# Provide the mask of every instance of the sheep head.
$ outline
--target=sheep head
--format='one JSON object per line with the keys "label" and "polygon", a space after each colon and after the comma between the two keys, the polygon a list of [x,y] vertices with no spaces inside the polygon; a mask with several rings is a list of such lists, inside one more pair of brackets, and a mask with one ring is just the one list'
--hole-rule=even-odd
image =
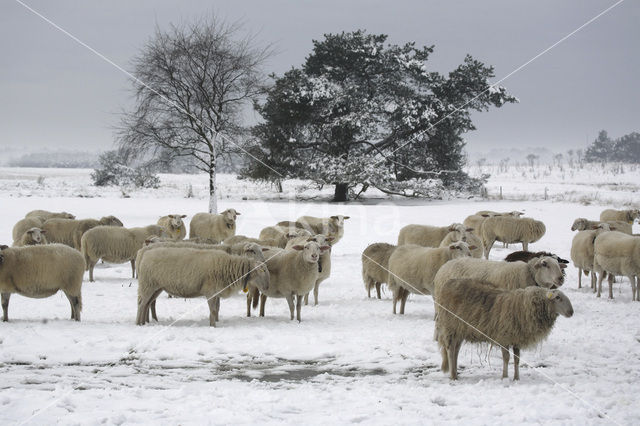
{"label": "sheep head", "polygon": [[640,210],[638,209],[627,210],[627,215],[628,221],[629,223],[633,223],[636,219],[640,218]]}
{"label": "sheep head", "polygon": [[448,246],[450,250],[451,258],[454,259],[464,257],[470,257],[472,252],[469,252],[477,247],[473,246],[469,246],[466,242],[460,241],[456,241],[458,242],[453,243]]}
{"label": "sheep head", "polygon": [[291,247],[293,250],[302,251],[302,256],[305,262],[312,263],[316,263],[319,259],[320,254],[326,250],[330,249],[330,246],[321,246],[314,241],[310,241],[303,245],[295,245]]}
{"label": "sheep head", "polygon": [[574,312],[572,305],[568,297],[562,292],[558,290],[547,291],[546,298],[552,301],[555,312],[568,318],[572,316]]}
{"label": "sheep head", "polygon": [[31,228],[25,232],[30,236],[31,240],[37,244],[40,244],[43,240],[43,235],[41,235],[46,233],[46,231],[44,230],[39,229],[41,228],[33,227],[35,228]]}
{"label": "sheep head", "polygon": [[578,230],[581,231],[587,229],[588,223],[588,219],[584,218],[577,218],[573,223],[571,230],[574,231]]}
{"label": "sheep head", "polygon": [[562,286],[564,282],[564,277],[562,273],[562,269],[557,261],[552,257],[544,256],[531,259],[528,263],[530,268],[532,269],[535,281],[538,286],[549,288],[556,288]]}
{"label": "sheep head", "polygon": [[183,221],[181,220],[187,216],[185,215],[173,214],[167,215],[170,219],[170,223],[171,227],[175,229],[180,229],[183,225]]}
{"label": "sheep head", "polygon": [[266,265],[263,261],[252,259],[250,265],[250,269],[247,274],[244,286],[245,290],[249,284],[256,287],[261,291],[265,292],[264,291],[268,290],[270,282],[270,275],[268,269]]}
{"label": "sheep head", "polygon": [[346,220],[350,218],[350,216],[338,215],[333,215],[335,216],[330,216],[330,220],[339,228],[342,228],[344,225],[344,220]]}
{"label": "sheep head", "polygon": [[235,225],[237,215],[241,214],[235,210],[236,209],[231,208],[222,212],[221,215],[223,216],[225,224],[226,224],[229,229],[232,229]]}

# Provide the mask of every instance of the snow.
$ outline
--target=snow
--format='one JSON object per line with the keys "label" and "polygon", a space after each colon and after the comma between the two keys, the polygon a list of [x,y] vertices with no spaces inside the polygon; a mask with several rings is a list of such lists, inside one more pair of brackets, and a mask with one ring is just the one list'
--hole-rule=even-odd
{"label": "snow", "polygon": [[[640,334],[637,320],[640,303],[632,302],[629,282],[624,278],[614,285],[614,300],[596,298],[587,288],[577,289],[577,270],[570,265],[563,291],[571,298],[576,314],[571,318],[560,317],[548,339],[535,349],[522,351],[521,381],[501,380],[501,351],[464,343],[459,356],[460,379],[453,383],[439,370],[440,354],[433,336],[433,303],[430,297],[411,296],[404,316],[392,314],[389,293],[381,300],[367,299],[360,274],[360,255],[369,242],[395,242],[399,229],[409,222],[442,225],[457,221],[478,210],[524,210],[528,216],[545,220],[548,233],[531,248],[549,250],[569,259],[572,220],[578,216],[597,218],[604,206],[595,199],[588,206],[566,201],[528,201],[523,194],[538,194],[540,185],[551,185],[552,181],[534,181],[516,172],[490,180],[488,187],[519,185],[521,200],[408,201],[372,198],[362,203],[338,204],[319,201],[290,201],[301,194],[327,195],[304,187],[305,181],[285,181],[285,192],[279,196],[269,185],[260,185],[221,175],[220,210],[233,207],[240,211],[237,233],[255,236],[263,226],[304,215],[326,216],[340,213],[349,215],[343,239],[333,249],[332,276],[320,286],[320,305],[302,307],[302,323],[290,321],[285,300],[268,299],[265,318],[245,317],[246,303],[242,295],[222,301],[219,326],[209,328],[207,303],[202,299],[158,299],[159,323],[135,327],[137,285],[127,264],[96,266],[96,283],[84,282],[82,323],[70,322],[68,300],[60,293],[44,300],[12,296],[8,323],[0,324],[0,424],[25,422],[37,424],[126,424],[141,423],[288,424],[297,423],[439,424],[536,423],[571,424],[635,424],[640,415]],[[207,208],[205,175],[161,175],[162,186],[158,190],[126,191],[91,187],[88,170],[1,168],[0,173],[0,243],[10,242],[12,225],[31,209],[66,210],[84,218],[115,214],[129,227],[154,223],[162,214],[181,212],[190,216]],[[584,186],[555,179],[558,194],[564,184],[587,197],[596,183]],[[618,182],[637,182],[639,172],[627,170]],[[493,248],[490,258],[499,259],[515,248]],[[618,202],[636,198],[628,188]],[[193,185],[195,198],[185,198],[187,185]]]}

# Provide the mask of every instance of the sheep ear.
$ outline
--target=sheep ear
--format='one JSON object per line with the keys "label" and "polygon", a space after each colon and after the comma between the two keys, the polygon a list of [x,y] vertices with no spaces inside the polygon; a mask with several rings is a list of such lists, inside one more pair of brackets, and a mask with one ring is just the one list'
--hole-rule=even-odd
{"label": "sheep ear", "polygon": [[470,232],[474,231],[474,228],[466,228],[466,232]]}
{"label": "sheep ear", "polygon": [[565,263],[559,263],[560,268],[563,269],[567,268],[567,264]]}
{"label": "sheep ear", "polygon": [[491,216],[487,214],[482,214],[481,216],[487,218]]}
{"label": "sheep ear", "polygon": [[8,246],[6,245],[0,245],[0,251],[8,248]]}
{"label": "sheep ear", "polygon": [[41,234],[45,234],[48,232],[45,230],[40,229],[42,230],[41,231],[40,230]]}
{"label": "sheep ear", "polygon": [[330,216],[330,219],[339,219],[339,217],[335,215],[334,216]]}
{"label": "sheep ear", "polygon": [[263,247],[261,248],[263,252],[267,251],[270,249],[266,247]]}
{"label": "sheep ear", "polygon": [[187,215],[182,215],[179,217],[183,218],[187,217]]}
{"label": "sheep ear", "polygon": [[320,246],[320,250],[324,252],[325,251],[330,249],[332,247],[325,245],[324,246]]}
{"label": "sheep ear", "polygon": [[471,245],[470,247],[469,245],[469,250],[473,250],[477,249],[477,246],[473,245]]}
{"label": "sheep ear", "polygon": [[304,250],[304,246],[300,245],[295,245],[291,247],[291,248],[295,250],[300,251]]}
{"label": "sheep ear", "polygon": [[345,220],[350,219],[350,216],[344,216],[343,219]]}
{"label": "sheep ear", "polygon": [[237,215],[241,215],[241,213],[236,211],[235,215],[236,214]]}
{"label": "sheep ear", "polygon": [[336,238],[332,236],[329,237],[326,237],[325,240],[330,242],[331,241],[332,241]]}

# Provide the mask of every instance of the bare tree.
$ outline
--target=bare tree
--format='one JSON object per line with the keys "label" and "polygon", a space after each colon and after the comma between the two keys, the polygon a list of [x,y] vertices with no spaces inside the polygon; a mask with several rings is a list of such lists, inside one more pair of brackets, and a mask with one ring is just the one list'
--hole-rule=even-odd
{"label": "bare tree", "polygon": [[232,140],[242,132],[242,109],[257,99],[265,90],[265,76],[260,69],[272,52],[271,46],[257,47],[254,35],[247,35],[240,24],[229,24],[213,17],[190,24],[173,25],[166,31],[157,28],[154,36],[141,50],[133,60],[135,80],[134,84],[135,108],[124,113],[118,131],[118,144],[124,156],[135,157],[169,151],[176,157],[190,157],[195,167],[209,175],[209,212],[217,213],[216,161],[219,156],[241,148]]}

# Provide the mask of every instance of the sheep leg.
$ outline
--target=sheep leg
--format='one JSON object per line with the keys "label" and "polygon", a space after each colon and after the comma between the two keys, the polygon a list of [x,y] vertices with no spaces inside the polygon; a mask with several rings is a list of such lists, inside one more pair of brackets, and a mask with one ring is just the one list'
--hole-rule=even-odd
{"label": "sheep leg", "polygon": [[371,288],[372,288],[369,282],[367,282],[366,287],[368,298],[371,298]]}
{"label": "sheep leg", "polygon": [[296,315],[298,322],[301,322],[301,307],[303,296],[298,295],[297,297],[296,310]]}
{"label": "sheep leg", "polygon": [[508,366],[510,355],[509,349],[502,346],[501,351],[502,349],[503,369],[502,374],[502,378],[508,378]]}
{"label": "sheep leg", "polygon": [[210,312],[210,326],[215,327],[216,325],[216,302],[215,297],[208,297],[207,300]]}
{"label": "sheep leg", "polygon": [[251,307],[253,296],[253,292],[251,291],[250,290],[247,294],[246,299],[247,313],[247,317],[251,317]]}
{"label": "sheep leg", "polygon": [[[318,304],[318,298],[319,282],[316,282],[314,288],[313,292],[314,296],[314,306],[317,306]],[[307,299],[305,299],[305,306],[307,303]],[[306,297],[308,298],[308,294]]]}
{"label": "sheep leg", "polygon": [[215,321],[219,321],[219,317],[220,305],[221,298],[217,296],[215,298],[214,296],[215,302]]}
{"label": "sheep leg", "polygon": [[596,292],[597,284],[597,277],[595,272],[593,271],[591,271],[591,288],[594,293]]}
{"label": "sheep leg", "polygon": [[307,305],[308,305],[308,303],[309,293],[307,293],[304,297],[304,304]]}
{"label": "sheep leg", "polygon": [[71,309],[71,319],[73,320],[80,321],[80,312],[78,312],[79,298],[76,296],[71,295],[65,292],[65,294],[68,299],[70,303]]}
{"label": "sheep leg", "polygon": [[582,270],[581,268],[577,268],[579,269],[578,284],[578,288],[581,288],[581,284]]}
{"label": "sheep leg", "polygon": [[609,274],[608,280],[609,284],[609,299],[613,299],[613,285],[615,276],[613,274]]}
{"label": "sheep leg", "polygon": [[406,303],[409,293],[409,291],[405,289],[401,289],[402,294],[401,299],[400,314],[404,315],[405,307]]}
{"label": "sheep leg", "polygon": [[492,247],[495,242],[495,239],[491,241],[487,241],[484,245],[484,253],[485,259],[487,259],[489,258],[489,254]]}
{"label": "sheep leg", "polygon": [[381,299],[381,282],[377,282],[375,283],[377,295],[378,300],[379,299]]}
{"label": "sheep leg", "polygon": [[260,293],[257,287],[254,287],[252,291],[252,308],[255,309],[257,308],[260,300]]}
{"label": "sheep leg", "polygon": [[94,271],[95,263],[96,262],[92,262],[88,265],[89,273],[89,280],[90,282],[94,282],[93,271]]}
{"label": "sheep leg", "polygon": [[601,271],[598,276],[597,279],[597,296],[598,298],[601,297],[602,283],[602,281],[605,275],[606,275],[605,271]]}
{"label": "sheep leg", "polygon": [[441,356],[442,360],[441,367],[441,371],[447,373],[449,370],[448,354],[447,350],[443,344],[441,347]]}
{"label": "sheep leg", "polygon": [[133,259],[131,260],[132,274],[132,278],[135,279],[136,277],[135,263],[135,259]]}
{"label": "sheep leg", "polygon": [[523,251],[528,251],[528,244],[527,242],[523,242],[522,241]]}
{"label": "sheep leg", "polygon": [[640,301],[640,276],[636,276],[635,278],[636,286],[636,294],[635,301]]}
{"label": "sheep leg", "polygon": [[145,319],[148,314],[149,304],[151,297],[144,295],[139,295],[138,300],[138,307],[136,319],[136,325],[145,325]]}
{"label": "sheep leg", "polygon": [[290,320],[293,320],[294,318],[294,307],[293,294],[292,296],[291,294],[286,296],[286,300],[289,306],[290,312]]}
{"label": "sheep leg", "polygon": [[520,348],[516,346],[513,347],[514,359],[514,380],[519,380],[519,373],[520,353]]}
{"label": "sheep leg", "polygon": [[399,297],[400,291],[400,287],[395,287],[393,290],[393,314],[396,314],[396,307]]}
{"label": "sheep leg", "polygon": [[260,296],[260,311],[259,315],[260,317],[264,317],[265,315],[265,306],[267,298],[267,296],[263,294],[261,295]]}
{"label": "sheep leg", "polygon": [[450,375],[450,380],[457,380],[458,376],[457,375],[457,359],[461,343],[462,342],[455,341],[451,341],[448,349],[447,349],[449,365]]}
{"label": "sheep leg", "polygon": [[154,299],[150,304],[151,317],[157,322],[158,321],[156,309],[156,299]]}
{"label": "sheep leg", "polygon": [[1,293],[1,302],[3,313],[3,322],[8,322],[8,310],[9,302],[11,294],[9,293]]}

